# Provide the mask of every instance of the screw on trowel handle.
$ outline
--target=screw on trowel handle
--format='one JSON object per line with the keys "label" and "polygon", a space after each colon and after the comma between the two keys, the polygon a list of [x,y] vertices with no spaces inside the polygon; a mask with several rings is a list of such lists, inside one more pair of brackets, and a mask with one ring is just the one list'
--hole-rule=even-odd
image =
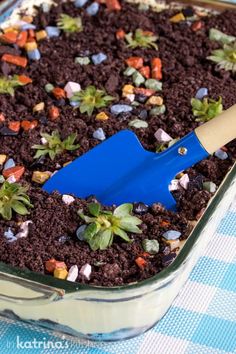
{"label": "screw on trowel handle", "polygon": [[213,153],[218,149],[231,141],[236,138],[236,104],[230,108],[208,122],[200,126],[195,129],[195,133],[202,145],[209,154]]}

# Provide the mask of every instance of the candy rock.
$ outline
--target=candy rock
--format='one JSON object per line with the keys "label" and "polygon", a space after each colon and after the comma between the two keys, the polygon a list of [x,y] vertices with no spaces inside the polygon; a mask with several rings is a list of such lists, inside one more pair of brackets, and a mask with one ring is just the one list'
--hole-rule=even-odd
{"label": "candy rock", "polygon": [[100,64],[107,59],[107,55],[106,55],[103,53],[100,53],[92,55],[91,59],[92,59],[93,64],[96,65]]}
{"label": "candy rock", "polygon": [[88,1],[89,0],[75,0],[74,5],[76,6],[74,7],[80,8],[84,6]]}
{"label": "candy rock", "polygon": [[174,230],[170,230],[166,231],[163,235],[164,238],[168,240],[174,240],[178,239],[181,235],[181,232]]}
{"label": "candy rock", "polygon": [[81,87],[79,83],[73,82],[68,82],[64,88],[65,93],[66,91],[67,98],[69,98],[69,99],[76,93],[80,91],[81,91]]}
{"label": "candy rock", "polygon": [[68,205],[72,204],[74,202],[75,198],[69,195],[65,194],[63,194],[62,199],[65,204]]}
{"label": "candy rock", "polygon": [[158,142],[161,143],[165,143],[171,141],[172,139],[169,134],[166,133],[163,129],[159,128],[155,133],[154,135]]}
{"label": "candy rock", "polygon": [[99,10],[99,4],[97,2],[93,2],[90,6],[87,7],[86,11],[88,15],[92,16],[96,15]]}
{"label": "candy rock", "polygon": [[67,278],[66,280],[70,281],[75,282],[78,276],[78,266],[76,265],[74,265],[69,269]]}
{"label": "candy rock", "polygon": [[54,37],[58,37],[60,34],[60,29],[58,27],[54,26],[47,26],[45,29],[49,38]]}
{"label": "candy rock", "polygon": [[101,141],[105,140],[106,138],[105,134],[102,128],[98,128],[95,132],[94,130],[93,137],[93,138],[97,139]]}
{"label": "candy rock", "polygon": [[186,190],[187,190],[189,182],[189,178],[188,174],[184,174],[179,180],[179,184]]}
{"label": "candy rock", "polygon": [[20,231],[14,236],[18,239],[19,238],[27,237],[29,232],[29,224],[30,224],[34,223],[30,220],[26,220],[28,221],[23,222],[20,227]]}
{"label": "candy rock", "polygon": [[120,104],[116,104],[111,106],[111,113],[115,115],[117,115],[121,113],[131,112],[133,109],[130,105]]}
{"label": "candy rock", "polygon": [[195,98],[201,100],[206,96],[208,95],[208,89],[206,88],[200,88],[199,90],[198,88],[197,94],[196,92]]}
{"label": "candy rock", "polygon": [[83,276],[88,280],[90,279],[90,277],[92,269],[91,265],[87,263],[88,264],[83,265],[80,270],[79,273]]}

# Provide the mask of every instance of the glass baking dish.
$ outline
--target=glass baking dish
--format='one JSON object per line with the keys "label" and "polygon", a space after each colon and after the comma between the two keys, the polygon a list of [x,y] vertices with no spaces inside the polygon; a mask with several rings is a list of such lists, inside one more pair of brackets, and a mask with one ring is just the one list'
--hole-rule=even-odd
{"label": "glass baking dish", "polygon": [[[236,195],[236,162],[226,176],[217,192],[211,200],[205,212],[194,228],[178,256],[170,266],[158,274],[147,280],[132,285],[111,288],[83,285],[53,278],[53,277],[19,269],[0,263],[0,315],[7,317],[30,322],[57,331],[86,339],[111,341],[125,339],[141,334],[156,324],[168,310],[171,304],[188,277],[199,257],[214,233],[225,212],[229,207]],[[222,10],[227,6],[236,9],[236,5],[210,1],[199,1],[182,1],[181,3],[202,5],[212,10]],[[0,18],[2,22],[15,7],[19,5],[19,1],[5,1],[0,7]],[[165,7],[164,1],[158,7]],[[176,2],[170,6],[179,6]]]}

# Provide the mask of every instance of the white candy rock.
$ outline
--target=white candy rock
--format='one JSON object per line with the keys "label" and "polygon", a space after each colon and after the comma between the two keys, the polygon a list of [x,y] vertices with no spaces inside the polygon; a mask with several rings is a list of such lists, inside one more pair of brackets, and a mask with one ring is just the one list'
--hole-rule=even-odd
{"label": "white candy rock", "polygon": [[68,272],[68,275],[66,280],[70,281],[75,282],[78,276],[78,266],[76,265],[72,265],[74,266],[71,266]]}
{"label": "white candy rock", "polygon": [[189,178],[188,174],[184,174],[179,180],[179,184],[186,190],[187,190],[189,182]]}
{"label": "white candy rock", "polygon": [[68,99],[69,97],[69,99],[76,93],[80,91],[81,91],[81,87],[79,83],[73,82],[68,82],[64,88],[64,89],[66,93]]}
{"label": "white candy rock", "polygon": [[20,231],[15,235],[16,238],[20,238],[27,237],[29,232],[29,224],[30,224],[34,223],[30,220],[26,220],[28,221],[23,222],[20,227]]}
{"label": "white candy rock", "polygon": [[41,143],[44,145],[48,144],[47,143],[47,142],[46,138],[42,137],[41,139]]}
{"label": "white candy rock", "polygon": [[169,134],[166,133],[163,129],[159,128],[155,133],[154,135],[158,142],[161,143],[165,143],[171,141],[172,139]]}
{"label": "white candy rock", "polygon": [[62,198],[63,202],[68,205],[69,205],[74,202],[75,198],[69,195],[65,194],[62,196]]}
{"label": "white candy rock", "polygon": [[79,273],[82,275],[88,280],[90,279],[90,274],[91,276],[92,269],[91,265],[87,263],[88,264],[83,265],[80,270]]}
{"label": "white candy rock", "polygon": [[169,189],[169,191],[174,191],[179,189],[179,181],[178,179],[175,179],[171,180],[171,181],[168,187]]}
{"label": "white candy rock", "polygon": [[7,182],[11,183],[15,183],[16,181],[16,179],[14,175],[13,175],[11,177],[10,175],[7,179]]}

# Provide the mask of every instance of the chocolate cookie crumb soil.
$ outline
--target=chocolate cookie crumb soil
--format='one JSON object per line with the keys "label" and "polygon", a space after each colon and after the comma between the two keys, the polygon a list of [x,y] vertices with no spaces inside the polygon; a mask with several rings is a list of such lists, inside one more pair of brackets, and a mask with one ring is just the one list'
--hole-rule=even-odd
{"label": "chocolate cookie crumb soil", "polygon": [[[41,189],[43,183],[57,170],[122,129],[130,129],[135,132],[145,148],[151,151],[162,151],[175,139],[181,138],[207,119],[214,118],[206,115],[194,115],[193,98],[209,104],[213,102],[216,115],[221,101],[224,110],[236,103],[236,83],[234,70],[221,67],[210,58],[215,50],[227,45],[232,47],[236,30],[236,11],[230,11],[199,18],[194,9],[184,10],[182,18],[178,17],[180,10],[165,10],[158,13],[151,10],[140,10],[138,6],[120,0],[120,9],[108,9],[105,2],[100,1],[98,11],[94,14],[88,9],[93,1],[88,1],[84,7],[76,7],[73,2],[57,0],[47,13],[39,6],[31,23],[24,23],[17,31],[9,29],[1,34],[0,97],[0,188],[6,181],[28,187],[27,194],[33,207],[26,205],[28,211],[17,213],[15,208],[10,219],[3,217],[0,210],[0,261],[18,267],[66,279],[68,270],[75,265],[79,268],[76,282],[107,286],[115,286],[137,282],[155,275],[174,260],[189,234],[195,221],[201,216],[212,196],[236,158],[236,146],[235,141],[220,149],[221,151],[179,175],[173,180],[170,188],[177,201],[178,213],[167,211],[158,203],[148,207],[140,201],[134,204],[130,215],[140,219],[139,232],[126,231],[131,243],[115,234],[109,247],[94,249],[83,237],[83,230],[91,223],[83,221],[78,211],[88,216],[91,203],[97,204],[96,196],[88,196],[87,200],[60,195],[56,192],[49,195]],[[156,240],[160,248],[156,252],[145,250],[145,240]],[[228,44],[210,38],[211,29],[217,29]],[[115,208],[101,206],[101,210],[114,212]],[[53,267],[48,271],[45,263],[50,260]],[[61,261],[65,263],[66,272],[54,271],[63,268]],[[96,99],[92,104],[89,96],[90,92]],[[65,13],[70,18],[60,16]]]}

